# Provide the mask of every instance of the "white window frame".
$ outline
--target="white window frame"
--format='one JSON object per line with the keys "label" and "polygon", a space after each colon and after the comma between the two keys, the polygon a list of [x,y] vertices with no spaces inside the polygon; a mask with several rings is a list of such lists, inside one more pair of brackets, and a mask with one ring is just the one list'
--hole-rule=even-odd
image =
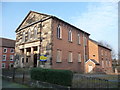
{"label": "white window frame", "polygon": [[81,61],[82,58],[80,53],[78,53],[78,62],[82,62]]}
{"label": "white window frame", "polygon": [[[7,52],[7,49],[8,48],[6,48],[3,49],[3,53],[8,53]],[[6,52],[4,52],[4,49],[6,50]]]}
{"label": "white window frame", "polygon": [[[6,60],[6,56],[8,55],[2,55],[2,61],[7,61]],[[3,56],[5,56],[5,59],[3,60]]]}
{"label": "white window frame", "polygon": [[78,36],[78,44],[81,44],[80,35],[79,33]]}
{"label": "white window frame", "polygon": [[69,52],[68,57],[68,62],[73,62],[73,53],[71,52]]}
{"label": "white window frame", "polygon": [[60,25],[58,25],[57,30],[57,37],[58,39],[62,39],[62,30]]}
{"label": "white window frame", "polygon": [[[14,56],[15,55],[10,55],[10,61],[11,61],[13,61],[14,57]],[[11,56],[12,56],[12,60],[11,60]]]}
{"label": "white window frame", "polygon": [[36,25],[34,28],[34,39],[37,39],[37,35],[38,29]]}
{"label": "white window frame", "polygon": [[68,33],[68,41],[72,42],[72,30],[69,30]]}
{"label": "white window frame", "polygon": [[58,49],[57,48],[57,53],[56,62],[62,62],[62,51]]}
{"label": "white window frame", "polygon": [[[3,63],[2,63],[2,68],[6,68],[5,67],[6,67],[6,64],[4,63]],[[3,66],[3,64],[4,64],[4,66],[4,67]]]}
{"label": "white window frame", "polygon": [[[11,54],[12,53],[14,53],[14,51],[14,49],[12,47],[10,50]],[[13,52],[11,52],[11,50],[13,50]]]}

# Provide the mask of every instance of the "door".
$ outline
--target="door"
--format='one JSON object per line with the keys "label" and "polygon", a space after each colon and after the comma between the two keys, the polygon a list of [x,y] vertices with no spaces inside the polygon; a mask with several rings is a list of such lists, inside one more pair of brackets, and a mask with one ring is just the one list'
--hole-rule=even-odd
{"label": "door", "polygon": [[92,72],[93,68],[92,64],[91,66],[90,64],[88,67],[88,72]]}
{"label": "door", "polygon": [[35,54],[34,57],[34,67],[37,67],[37,54]]}

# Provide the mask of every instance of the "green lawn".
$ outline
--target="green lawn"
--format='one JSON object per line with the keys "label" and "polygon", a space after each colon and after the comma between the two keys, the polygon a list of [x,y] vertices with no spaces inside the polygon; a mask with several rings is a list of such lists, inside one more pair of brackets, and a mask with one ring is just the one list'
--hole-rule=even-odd
{"label": "green lawn", "polygon": [[30,88],[30,87],[20,84],[11,82],[4,80],[2,80],[2,88]]}

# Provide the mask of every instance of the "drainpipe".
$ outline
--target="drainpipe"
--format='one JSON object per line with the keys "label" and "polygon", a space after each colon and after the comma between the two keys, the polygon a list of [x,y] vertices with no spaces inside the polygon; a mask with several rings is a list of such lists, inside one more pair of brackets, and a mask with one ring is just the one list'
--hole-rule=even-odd
{"label": "drainpipe", "polygon": [[85,64],[85,33],[83,33],[83,42],[84,54],[84,72],[86,72],[85,69],[86,71]]}

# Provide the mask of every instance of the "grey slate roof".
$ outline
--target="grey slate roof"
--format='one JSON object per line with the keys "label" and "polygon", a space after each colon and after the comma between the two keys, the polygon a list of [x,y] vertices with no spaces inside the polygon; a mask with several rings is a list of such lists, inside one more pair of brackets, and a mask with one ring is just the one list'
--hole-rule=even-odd
{"label": "grey slate roof", "polygon": [[6,47],[15,48],[15,40],[5,38],[1,38],[0,36],[0,47]]}

